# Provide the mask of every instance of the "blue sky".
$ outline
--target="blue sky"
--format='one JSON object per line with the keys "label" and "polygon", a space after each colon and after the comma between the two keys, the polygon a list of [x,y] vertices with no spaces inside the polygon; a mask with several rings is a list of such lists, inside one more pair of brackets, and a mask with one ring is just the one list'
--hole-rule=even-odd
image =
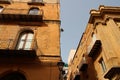
{"label": "blue sky", "polygon": [[89,13],[91,9],[97,9],[98,11],[99,5],[112,6],[119,6],[120,8],[120,0],[62,0],[60,1],[61,5],[61,28],[65,29],[64,30],[64,32],[61,32],[61,55],[64,62],[67,62],[68,60],[68,56],[71,49],[76,49],[80,40],[81,36],[85,29],[89,19],[89,15],[90,17]]}

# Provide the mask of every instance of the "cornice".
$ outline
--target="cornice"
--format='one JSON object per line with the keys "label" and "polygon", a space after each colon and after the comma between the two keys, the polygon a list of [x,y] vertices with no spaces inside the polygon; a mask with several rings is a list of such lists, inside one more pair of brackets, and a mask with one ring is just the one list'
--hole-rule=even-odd
{"label": "cornice", "polygon": [[[105,14],[109,14],[118,15],[120,14],[120,7],[107,6],[101,5],[99,8],[99,10],[92,9],[90,12],[89,24],[90,23],[94,23],[96,18],[99,18],[104,20],[105,22],[108,17],[105,17],[105,20],[104,18]],[[116,19],[116,17],[112,18],[115,19]],[[118,19],[117,18],[117,20],[118,20]]]}

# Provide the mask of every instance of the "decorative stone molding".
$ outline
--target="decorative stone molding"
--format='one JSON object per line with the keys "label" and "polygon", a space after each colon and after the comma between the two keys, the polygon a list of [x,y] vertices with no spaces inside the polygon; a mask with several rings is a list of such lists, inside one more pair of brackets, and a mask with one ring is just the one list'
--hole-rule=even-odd
{"label": "decorative stone molding", "polygon": [[[114,16],[114,14],[118,14],[119,15],[120,14],[120,7],[111,7],[111,6],[104,6],[104,5],[102,5],[99,7],[99,10],[92,9],[90,12],[91,15],[90,15],[89,23],[95,24],[95,22],[96,20],[95,19],[99,19],[100,21],[105,22],[106,20],[109,20],[109,18],[112,18],[116,20],[120,20],[120,16],[119,19],[118,19],[118,16]],[[109,16],[106,16],[107,13]],[[113,14],[111,15],[111,14]],[[110,15],[109,14],[110,14]],[[113,16],[112,16],[113,15]]]}

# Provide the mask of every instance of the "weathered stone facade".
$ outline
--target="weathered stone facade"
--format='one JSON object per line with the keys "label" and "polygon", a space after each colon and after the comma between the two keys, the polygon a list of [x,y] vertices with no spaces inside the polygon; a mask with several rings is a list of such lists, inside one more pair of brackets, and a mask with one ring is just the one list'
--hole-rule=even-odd
{"label": "weathered stone facade", "polygon": [[[35,2],[30,0],[0,0],[0,26],[0,73],[0,80],[6,80],[5,77],[14,76],[13,74],[14,74],[20,77],[23,76],[25,77],[20,79],[18,77],[17,80],[59,80],[59,72],[57,64],[61,59],[60,50],[60,5],[58,0],[36,0]],[[18,50],[16,48],[18,44],[21,34],[25,33],[25,32],[34,34],[33,35],[33,37],[31,45],[30,50],[26,50],[22,49]],[[33,12],[32,14],[29,14],[31,9],[39,10],[37,14],[33,14],[37,12]]]}
{"label": "weathered stone facade", "polygon": [[99,10],[91,10],[90,12],[90,16],[89,21],[87,25],[86,29],[83,34],[80,41],[76,52],[74,56],[73,60],[69,66],[67,78],[67,80],[119,80],[120,78],[120,53],[119,55],[120,51],[120,34],[120,7],[107,6],[101,5],[99,8]]}

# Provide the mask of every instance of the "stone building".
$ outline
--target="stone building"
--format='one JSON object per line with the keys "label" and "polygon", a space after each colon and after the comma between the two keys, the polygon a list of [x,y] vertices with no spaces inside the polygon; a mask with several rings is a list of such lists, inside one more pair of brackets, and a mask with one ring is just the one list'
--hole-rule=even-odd
{"label": "stone building", "polygon": [[101,5],[99,8],[99,10],[91,10],[90,13],[90,17],[86,28],[82,36],[75,54],[73,59],[71,63],[71,65],[69,65],[69,69],[67,76],[67,80],[120,80],[120,43],[120,7],[107,6]]}
{"label": "stone building", "polygon": [[57,63],[61,60],[60,47],[60,11],[59,13],[60,5],[59,0],[0,0],[0,80],[59,80],[59,74],[60,74]]}

